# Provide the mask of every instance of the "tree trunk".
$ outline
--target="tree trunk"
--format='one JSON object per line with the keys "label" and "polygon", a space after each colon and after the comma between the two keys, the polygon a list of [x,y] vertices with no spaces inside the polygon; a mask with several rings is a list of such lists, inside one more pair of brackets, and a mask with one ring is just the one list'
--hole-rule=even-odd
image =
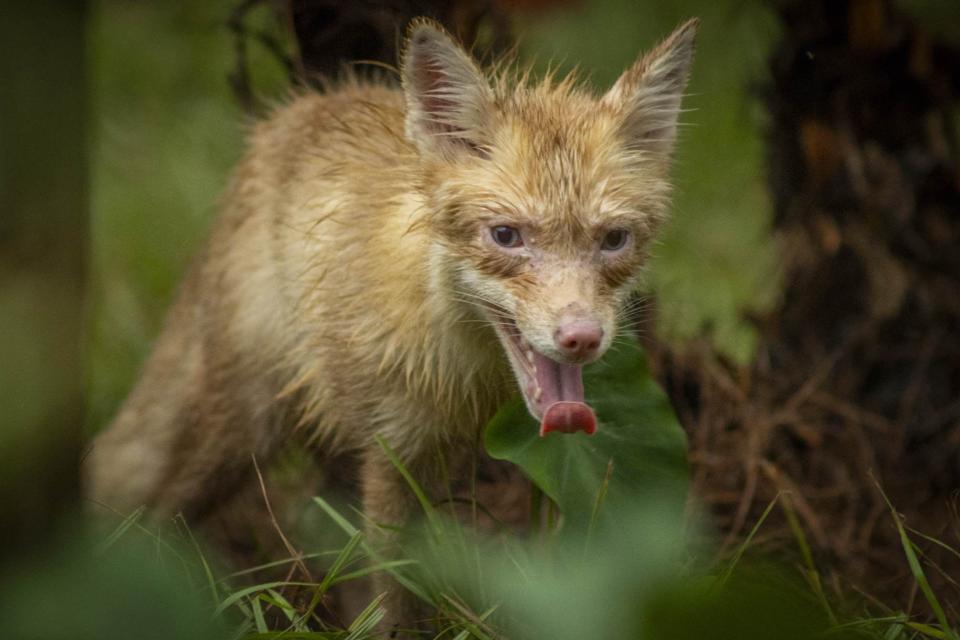
{"label": "tree trunk", "polygon": [[0,457],[0,528],[3,550],[15,558],[23,547],[43,541],[56,524],[77,507],[81,425],[84,416],[82,363],[80,353],[87,231],[86,170],[85,8],[83,2],[60,0],[6,2],[0,18],[0,77],[4,86],[0,94],[0,325]]}
{"label": "tree trunk", "polygon": [[[718,361],[705,345],[682,354],[661,352],[661,372],[692,436],[696,485],[733,544],[747,532],[768,503],[782,490],[829,568],[864,589],[902,601],[907,566],[879,484],[912,525],[955,546],[959,522],[951,496],[960,484],[960,141],[954,128],[960,90],[960,51],[937,41],[884,0],[791,0],[779,3],[784,36],[771,61],[771,83],[765,95],[771,117],[769,135],[769,179],[775,207],[774,226],[783,256],[783,296],[777,312],[757,320],[763,336],[755,364],[740,369]],[[960,576],[957,558],[923,542],[931,560]],[[796,545],[783,517],[779,531],[785,546]],[[769,538],[778,535],[775,517],[762,529]]]}

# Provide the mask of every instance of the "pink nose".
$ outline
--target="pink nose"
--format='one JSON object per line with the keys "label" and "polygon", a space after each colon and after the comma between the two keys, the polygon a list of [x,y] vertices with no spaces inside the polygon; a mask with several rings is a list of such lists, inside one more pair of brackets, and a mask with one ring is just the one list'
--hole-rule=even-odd
{"label": "pink nose", "polygon": [[554,341],[559,350],[568,357],[576,359],[588,359],[596,356],[602,340],[604,332],[599,322],[588,319],[576,319],[562,322],[554,334]]}

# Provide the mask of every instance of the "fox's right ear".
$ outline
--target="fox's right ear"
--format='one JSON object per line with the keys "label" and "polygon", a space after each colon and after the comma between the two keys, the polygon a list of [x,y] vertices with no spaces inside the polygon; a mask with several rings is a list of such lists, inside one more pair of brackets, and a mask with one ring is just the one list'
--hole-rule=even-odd
{"label": "fox's right ear", "polygon": [[406,100],[406,136],[423,153],[435,153],[447,158],[459,153],[483,153],[489,122],[493,107],[493,95],[489,85],[476,63],[438,24],[426,19],[418,19],[411,24],[401,66],[403,86]]}

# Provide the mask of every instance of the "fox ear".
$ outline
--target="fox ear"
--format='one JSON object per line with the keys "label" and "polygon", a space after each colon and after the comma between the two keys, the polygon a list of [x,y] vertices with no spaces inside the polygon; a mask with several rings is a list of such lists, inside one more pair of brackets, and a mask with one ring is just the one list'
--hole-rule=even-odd
{"label": "fox ear", "polygon": [[493,102],[492,90],[474,60],[436,23],[421,19],[412,23],[402,60],[402,79],[406,102],[406,136],[424,153],[432,152],[448,157],[459,152],[482,153]]}
{"label": "fox ear", "polygon": [[603,98],[601,102],[621,112],[623,133],[631,148],[667,159],[673,150],[681,101],[688,79],[694,51],[694,42],[699,22],[695,17],[681,25],[669,36],[625,71]]}

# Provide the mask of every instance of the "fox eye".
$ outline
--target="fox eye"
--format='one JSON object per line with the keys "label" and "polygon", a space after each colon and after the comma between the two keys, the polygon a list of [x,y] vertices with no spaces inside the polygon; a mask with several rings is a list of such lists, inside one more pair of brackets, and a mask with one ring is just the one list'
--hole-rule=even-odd
{"label": "fox eye", "polygon": [[491,228],[491,236],[496,243],[501,246],[507,248],[516,248],[523,245],[523,241],[520,232],[516,228],[504,225],[500,225]]}
{"label": "fox eye", "polygon": [[629,232],[625,229],[620,228],[611,230],[606,233],[601,243],[601,250],[606,251],[616,251],[624,247],[629,237]]}

